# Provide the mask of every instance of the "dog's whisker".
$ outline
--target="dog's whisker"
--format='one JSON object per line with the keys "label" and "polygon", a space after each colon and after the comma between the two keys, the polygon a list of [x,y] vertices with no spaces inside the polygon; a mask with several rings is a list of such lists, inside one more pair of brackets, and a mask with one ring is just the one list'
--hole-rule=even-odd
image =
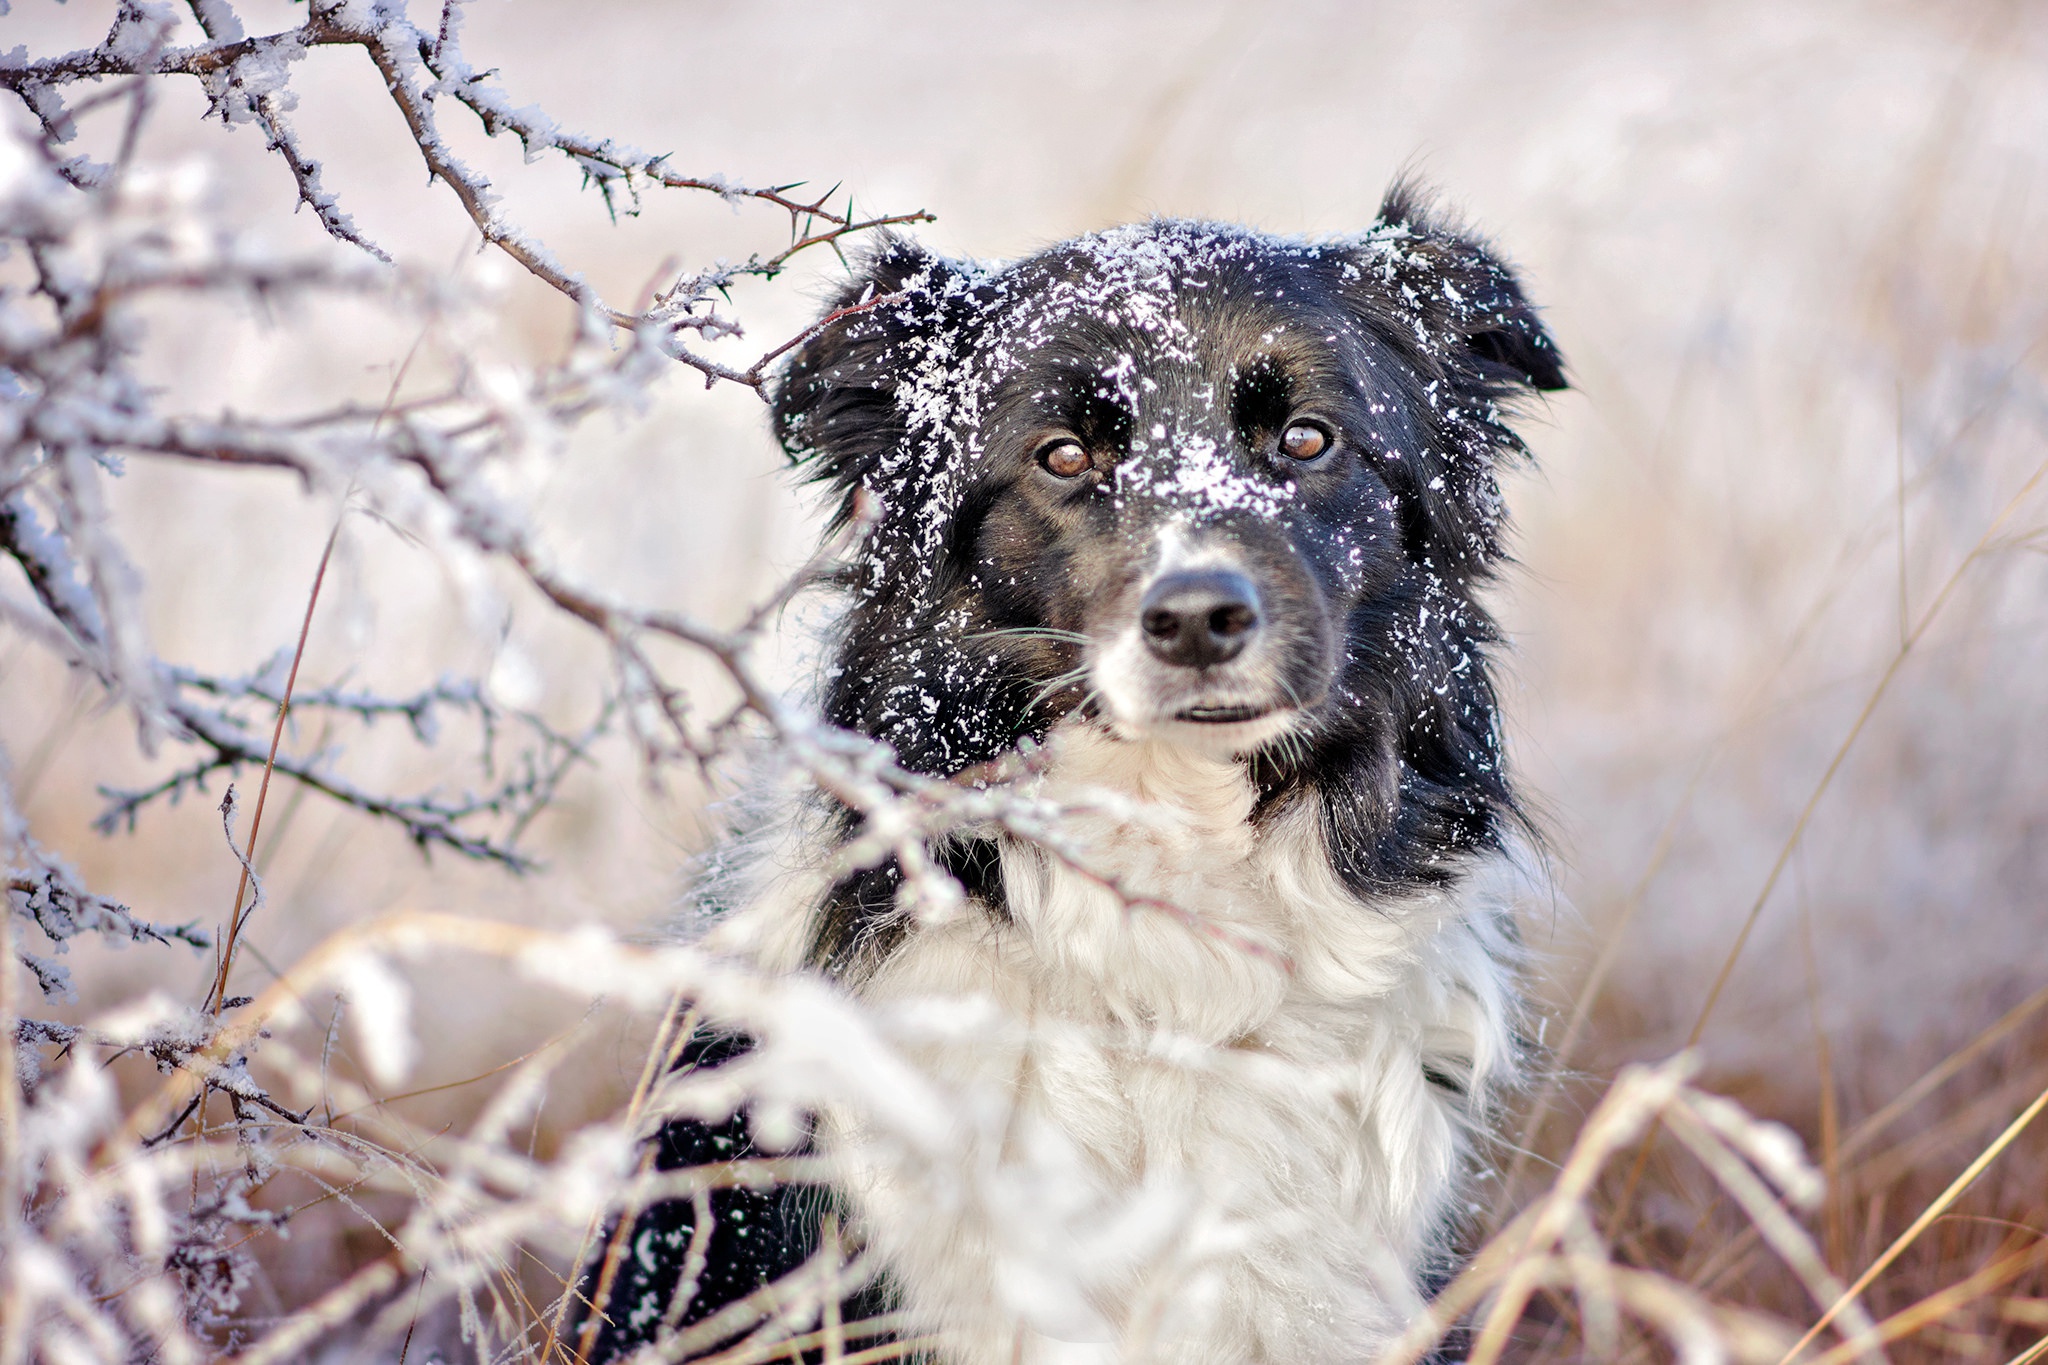
{"label": "dog's whisker", "polygon": [[1049,627],[1005,627],[973,632],[964,639],[1012,638],[1043,639],[1064,643],[1085,645],[1090,642],[1090,637],[1082,633]]}
{"label": "dog's whisker", "polygon": [[1306,739],[1299,731],[1290,729],[1279,733],[1272,742],[1281,764],[1292,769],[1305,765],[1308,755]]}
{"label": "dog's whisker", "polygon": [[1085,665],[1053,678],[1039,688],[1027,705],[1027,712],[1034,710],[1046,700],[1058,692],[1079,682],[1085,681],[1089,671]]}

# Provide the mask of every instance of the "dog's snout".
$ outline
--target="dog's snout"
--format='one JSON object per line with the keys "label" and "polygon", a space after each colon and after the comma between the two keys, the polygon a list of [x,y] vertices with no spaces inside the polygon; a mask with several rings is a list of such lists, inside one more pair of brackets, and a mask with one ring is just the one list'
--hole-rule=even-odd
{"label": "dog's snout", "polygon": [[1174,665],[1201,668],[1226,662],[1242,652],[1262,624],[1257,591],[1245,574],[1227,570],[1173,572],[1161,577],[1147,590],[1140,608],[1140,623],[1147,647],[1157,658]]}

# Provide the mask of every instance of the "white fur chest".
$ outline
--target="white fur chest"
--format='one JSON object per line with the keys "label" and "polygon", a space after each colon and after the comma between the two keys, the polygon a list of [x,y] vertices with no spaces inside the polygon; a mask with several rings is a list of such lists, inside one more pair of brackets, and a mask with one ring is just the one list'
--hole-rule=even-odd
{"label": "white fur chest", "polygon": [[[908,1312],[961,1343],[953,1360],[1311,1361],[1356,1359],[1396,1330],[1416,1304],[1415,1278],[1443,1233],[1469,1121],[1509,1056],[1510,985],[1500,904],[1474,875],[1458,893],[1366,906],[1331,871],[1317,810],[1307,801],[1252,827],[1253,790],[1240,763],[1070,730],[1040,794],[1060,808],[1059,856],[1020,841],[1002,845],[1006,917],[978,908],[913,930],[859,990],[879,1008],[953,1018],[909,1045],[913,1061],[980,1119],[978,1191],[964,1194],[865,1141],[857,1124],[826,1120],[870,1238],[892,1266]],[[1047,1203],[1036,1241],[1001,1213],[1018,1188],[1038,1188]],[[1047,1283],[1048,1266],[1067,1272],[1066,1293]]]}

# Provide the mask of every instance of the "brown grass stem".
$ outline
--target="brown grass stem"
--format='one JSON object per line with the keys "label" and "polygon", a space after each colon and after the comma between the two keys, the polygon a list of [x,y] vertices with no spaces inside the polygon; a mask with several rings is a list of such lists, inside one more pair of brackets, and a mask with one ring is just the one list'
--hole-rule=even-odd
{"label": "brown grass stem", "polygon": [[235,897],[207,1006],[210,1012],[218,1017],[224,1007],[238,940],[248,912],[242,904],[249,890],[254,858],[271,779],[297,679],[308,641],[311,622],[338,538],[343,514],[338,514],[320,556],[285,685],[280,702],[252,816]]}
{"label": "brown grass stem", "polygon": [[482,1072],[456,1080],[384,1096],[370,1104],[332,1116],[327,1121],[328,1126],[353,1117],[365,1111],[432,1094],[445,1092],[477,1083],[519,1066],[545,1053],[573,1035],[589,1021],[587,1015],[529,1051]]}
{"label": "brown grass stem", "polygon": [[[1924,637],[1970,569],[1995,544],[1999,533],[2048,475],[2048,460],[2044,460],[2005,504],[1942,585],[1911,632],[1891,658],[1800,811],[1710,989],[1685,1044],[1687,1050],[1697,1046],[1760,918],[1821,802],[1917,644]],[[1654,1130],[1646,1133],[1611,1219],[1617,1226],[1626,1216],[1648,1164]]]}
{"label": "brown grass stem", "polygon": [[[1858,1123],[1842,1138],[1835,1159],[1842,1166],[1860,1154],[1894,1124],[1998,1042],[2012,1034],[2048,1004],[2048,987],[2044,987],[2016,1006],[1961,1047],[1936,1064],[1874,1114]],[[1739,1265],[1758,1243],[1758,1232],[1752,1225],[1714,1251],[1689,1277],[1696,1287],[1711,1288],[1719,1277]],[[1872,1173],[1866,1166],[1856,1172],[1867,1183],[1883,1184],[1883,1179],[1871,1181]],[[1966,1107],[1961,1116],[1973,1119],[1982,1099]]]}
{"label": "brown grass stem", "polygon": [[[1683,821],[1730,736],[1754,716],[1835,597],[1837,588],[1829,588],[1811,602],[1789,635],[1774,665],[1754,684],[1736,711],[1736,721],[1702,751],[1654,842],[1648,859],[1630,890],[1600,952],[1577,993],[1570,1021],[1553,1054],[1547,1077],[1519,1137],[1510,1167],[1501,1183],[1501,1201],[1511,1199],[1521,1175],[1535,1152],[1535,1145],[1562,1092],[1571,1061],[1614,967],[1618,964],[1628,934],[1671,853]],[[1493,1210],[1496,1225],[1504,1215],[1505,1202]]]}
{"label": "brown grass stem", "polygon": [[2006,1365],[2034,1365],[2048,1355],[2048,1335],[2044,1337],[2013,1358]]}
{"label": "brown grass stem", "polygon": [[1901,1117],[1997,1042],[2008,1036],[2048,1005],[2048,987],[2043,987],[2016,1006],[1962,1047],[1931,1069],[1877,1112],[1857,1125],[1843,1140],[1841,1156],[1846,1159],[1858,1153]]}
{"label": "brown grass stem", "polygon": [[1510,1164],[1502,1179],[1500,1195],[1492,1216],[1495,1225],[1504,1217],[1507,1201],[1512,1199],[1543,1130],[1563,1092],[1565,1073],[1613,967],[1618,963],[1627,932],[1647,898],[1648,892],[1676,843],[1678,830],[1714,759],[1718,746],[1711,746],[1699,761],[1659,832],[1647,864],[1629,892],[1603,946],[1578,993],[1570,1020],[1557,1046],[1544,1083],[1518,1137]]}
{"label": "brown grass stem", "polygon": [[[1873,1344],[1887,1344],[1907,1337],[1974,1302],[1987,1293],[2019,1277],[2042,1263],[2048,1242],[2037,1241],[2019,1251],[1991,1263],[1965,1279],[1944,1288],[1875,1325]],[[1856,1356],[1857,1341],[1841,1343],[1815,1360],[1812,1365],[1842,1365]]]}
{"label": "brown grass stem", "polygon": [[[16,1035],[17,1005],[15,991],[17,965],[14,944],[14,915],[11,905],[0,905],[0,1153],[7,1154],[0,1162],[0,1215],[11,1219],[22,1204],[20,1164],[13,1155],[23,1150],[20,1138],[21,1086],[17,1080]],[[15,1365],[25,1357],[30,1316],[25,1303],[28,1290],[21,1275],[13,1275],[0,1288],[0,1326],[0,1365]]]}
{"label": "brown grass stem", "polygon": [[2004,506],[1946,580],[1908,636],[1893,655],[1805,803],[1757,895],[1684,1044],[1688,1048],[1697,1046],[1763,911],[1800,843],[1814,814],[1867,725],[1917,644],[1926,634],[1971,567],[1993,546],[1999,533],[2048,474],[2048,461],[2043,462]]}
{"label": "brown grass stem", "polygon": [[[837,1355],[833,1354],[829,1331],[820,1329],[773,1343],[741,1343],[716,1354],[700,1358],[698,1365],[766,1365],[789,1358],[793,1353],[824,1349],[827,1361],[844,1363],[859,1357],[846,1352],[842,1340]],[[851,1340],[863,1340],[899,1330],[908,1325],[907,1316],[899,1313],[883,1313],[874,1317],[843,1325],[839,1330],[842,1337]],[[937,1338],[926,1338],[927,1342],[936,1343]]]}
{"label": "brown grass stem", "polygon": [[1858,1278],[1782,1358],[1779,1365],[1787,1365],[1831,1323],[1845,1307],[1854,1301],[1919,1238],[1921,1234],[1955,1202],[1996,1158],[2024,1131],[2048,1104],[2048,1090],[2044,1090],[1913,1222]]}
{"label": "brown grass stem", "polygon": [[[647,1052],[627,1110],[628,1122],[637,1126],[658,1079],[674,1068],[696,1027],[697,1015],[678,994],[664,1012],[659,1029]],[[606,1318],[606,1310],[639,1207],[623,1208],[607,1245],[573,1357],[576,1362],[588,1360]],[[550,1330],[550,1350],[562,1349],[562,1332],[568,1310],[581,1288],[573,1283],[559,1301]],[[571,1274],[579,1275],[601,1223],[593,1218],[581,1239]],[[644,1178],[654,1163],[658,1144],[645,1143],[638,1164],[638,1174]]]}

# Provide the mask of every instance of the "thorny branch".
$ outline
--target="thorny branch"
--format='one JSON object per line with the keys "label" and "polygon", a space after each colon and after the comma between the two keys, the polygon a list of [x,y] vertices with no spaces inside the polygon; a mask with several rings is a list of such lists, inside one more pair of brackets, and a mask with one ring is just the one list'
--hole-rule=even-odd
{"label": "thorny branch", "polygon": [[[511,842],[471,830],[479,822],[501,819],[510,826],[512,840],[551,800],[574,763],[591,761],[590,745],[609,729],[614,709],[608,704],[581,734],[562,734],[536,716],[506,712],[488,700],[475,681],[449,679],[412,698],[389,698],[328,688],[294,698],[293,709],[340,711],[369,722],[391,714],[404,716],[421,744],[431,744],[439,732],[435,707],[447,707],[472,713],[482,732],[479,766],[490,777],[502,762],[496,755],[498,733],[509,718],[530,735],[530,743],[515,754],[509,772],[488,790],[445,796],[432,792],[402,798],[370,791],[336,774],[327,753],[276,756],[275,770],[344,805],[399,824],[422,853],[437,847],[523,873],[535,865]],[[217,774],[232,776],[247,766],[261,767],[269,753],[245,717],[225,708],[204,706],[174,694],[182,686],[229,697],[277,702],[259,679],[220,680],[173,669],[168,679],[173,695],[166,710],[181,728],[180,737],[207,747],[209,754],[146,787],[131,789],[100,788],[108,803],[94,822],[100,833],[133,828],[139,811],[161,797],[175,801]]]}
{"label": "thorny branch", "polygon": [[[252,38],[227,0],[190,0],[205,41],[179,42],[180,13],[154,0],[125,0],[98,46],[50,58],[0,56],[0,80],[25,103],[42,135],[0,166],[0,237],[21,267],[0,292],[0,542],[24,595],[0,582],[0,622],[89,678],[136,717],[145,750],[165,740],[196,753],[147,785],[103,791],[102,831],[133,825],[146,807],[267,763],[266,721],[284,711],[280,666],[227,678],[159,659],[145,627],[142,584],[102,492],[127,458],[291,474],[307,493],[348,501],[439,552],[510,564],[550,607],[595,628],[621,690],[586,728],[567,729],[503,704],[477,681],[452,677],[397,697],[335,683],[294,692],[292,713],[323,718],[314,746],[281,745],[273,767],[333,801],[402,827],[414,843],[527,870],[519,836],[617,714],[633,726],[651,770],[678,756],[706,765],[749,737],[768,736],[860,810],[907,800],[929,807],[896,841],[916,878],[938,884],[919,831],[944,827],[952,789],[898,770],[886,753],[787,708],[748,657],[775,612],[832,566],[826,554],[733,632],[575,586],[554,564],[505,471],[559,446],[564,433],[593,416],[634,411],[675,361],[762,392],[773,364],[821,328],[888,298],[862,300],[744,366],[726,366],[682,343],[740,334],[718,303],[741,277],[772,278],[800,253],[924,214],[863,216],[835,196],[680,173],[663,157],[562,129],[538,109],[516,106],[462,55],[460,4],[446,4],[431,35],[411,23],[402,5],[313,5],[299,27]],[[0,1077],[21,1077],[28,1107],[0,1105],[8,1198],[0,1212],[0,1260],[55,1259],[40,1300],[6,1302],[0,1360],[18,1359],[26,1339],[111,1361],[139,1341],[167,1362],[199,1359],[207,1339],[241,1332],[241,1298],[255,1271],[245,1243],[293,1214],[256,1201],[290,1172],[367,1218],[395,1251],[268,1335],[247,1359],[289,1358],[315,1326],[375,1304],[402,1272],[431,1266],[436,1298],[476,1315],[521,1240],[582,1220],[580,1198],[617,1187],[610,1173],[643,1127],[589,1133],[593,1156],[553,1170],[509,1149],[503,1131],[546,1074],[538,1060],[463,1145],[440,1139],[434,1165],[417,1155],[441,1137],[397,1127],[380,1101],[330,1071],[331,1039],[311,1068],[267,1028],[318,980],[301,972],[286,995],[229,996],[230,957],[219,965],[212,1011],[153,1003],[144,1019],[85,1026],[29,1018],[0,990]],[[390,259],[343,206],[294,122],[293,66],[313,47],[356,48],[368,58],[433,177],[451,191],[483,238],[579,305],[584,325],[570,353],[552,366],[487,373],[458,343],[478,310],[464,293]],[[335,293],[366,299],[442,338],[453,378],[422,393],[298,414],[182,411],[138,372],[155,300],[204,298],[256,304],[271,321]],[[494,186],[455,154],[440,119],[451,101],[535,155],[565,156],[615,211],[635,212],[643,192],[664,187],[768,205],[787,216],[788,238],[776,248],[672,278],[643,312],[618,309],[506,215]],[[384,263],[278,259],[133,162],[156,81],[198,80],[215,118],[255,125],[326,232]],[[49,995],[69,992],[69,973],[16,936],[34,929],[60,954],[77,934],[211,946],[193,927],[162,928],[93,893],[0,802],[8,901],[3,947]],[[330,725],[371,726],[392,717],[429,745],[452,717],[478,732],[482,789],[399,794],[345,774]],[[367,958],[329,985],[355,999],[363,1066],[373,1076],[396,1077],[409,1049],[402,983]],[[145,1057],[177,1087],[175,1100],[131,1114],[111,1134],[82,1091],[119,1057]],[[690,698],[649,648],[660,639],[709,655],[738,688],[741,706],[715,727],[696,726]],[[804,1178],[788,1160],[756,1174],[728,1168],[650,1175],[629,1186],[635,1200],[696,1196],[720,1182]],[[112,102],[127,110],[118,148],[97,158],[79,151],[81,116]],[[811,1293],[799,1282],[746,1336],[795,1331]],[[376,1223],[355,1193],[380,1186],[414,1209],[403,1228]],[[835,1296],[867,1274],[838,1264],[821,1267]],[[338,1095],[365,1118],[311,1122]],[[140,1169],[155,1183],[146,1197],[121,1184]],[[272,1081],[251,1071],[259,1043]]]}
{"label": "thorny branch", "polygon": [[[293,174],[300,202],[312,209],[328,234],[388,262],[389,256],[364,236],[340,205],[285,116],[288,68],[313,47],[359,47],[374,64],[432,175],[452,191],[481,234],[536,277],[614,327],[647,335],[664,354],[702,372],[708,384],[722,379],[761,390],[773,361],[803,337],[787,342],[740,370],[690,350],[680,338],[691,331],[708,340],[741,333],[739,324],[716,311],[714,300],[741,277],[772,278],[801,252],[875,229],[930,221],[926,212],[861,216],[850,199],[835,211],[836,186],[812,198],[797,196],[798,184],[747,186],[719,176],[693,176],[672,170],[668,153],[655,154],[562,128],[536,107],[515,105],[487,74],[471,67],[461,49],[462,0],[445,0],[438,29],[430,35],[407,20],[402,6],[385,4],[366,9],[329,2],[312,4],[303,26],[249,38],[225,3],[200,5],[206,43],[172,49],[164,44],[175,22],[172,12],[143,3],[125,5],[100,45],[50,59],[0,58],[0,84],[14,91],[40,121],[51,149],[76,137],[75,113],[63,104],[63,90],[80,82],[176,75],[200,80],[213,112],[225,122],[254,121]],[[605,304],[586,279],[504,216],[490,180],[461,161],[443,136],[435,104],[444,95],[473,113],[488,136],[508,133],[518,138],[529,160],[551,150],[563,156],[600,190],[609,211],[618,212],[621,191],[635,214],[644,187],[714,193],[731,204],[754,200],[785,212],[790,239],[783,247],[680,276],[640,313]],[[81,188],[103,184],[107,169],[75,157],[56,164],[61,174]]]}

